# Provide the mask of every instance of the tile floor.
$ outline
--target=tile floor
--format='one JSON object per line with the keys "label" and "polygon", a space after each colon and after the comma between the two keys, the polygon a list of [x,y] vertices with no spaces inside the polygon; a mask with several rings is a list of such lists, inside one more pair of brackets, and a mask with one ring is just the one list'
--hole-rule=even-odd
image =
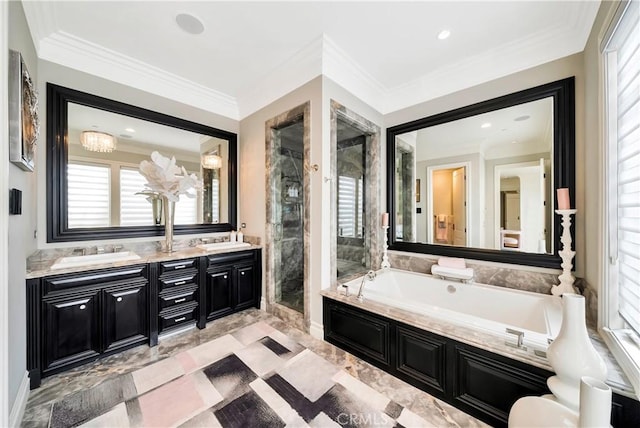
{"label": "tile floor", "polygon": [[[256,407],[267,391],[274,390],[287,397],[287,387],[292,387],[309,400],[317,399],[320,403],[335,384],[350,391],[375,390],[373,395],[383,401],[385,412],[404,426],[469,427],[485,426],[482,422],[348,354],[342,350],[290,327],[280,320],[262,311],[252,309],[209,323],[205,330],[191,330],[165,339],[156,347],[141,346],[44,380],[41,387],[32,391],[22,423],[23,427],[59,427],[76,425],[65,417],[93,406],[112,410],[102,417],[102,426],[126,426],[127,413],[142,415],[136,420],[128,420],[134,425],[159,426],[175,426],[187,422],[187,426],[211,426],[216,420],[226,426],[249,426],[257,420],[268,421],[272,416],[267,409],[259,414],[260,418],[247,421],[238,420],[234,406]],[[184,411],[196,416],[189,420],[171,419],[172,411],[161,417],[163,406],[173,395],[195,396],[184,403],[201,403]],[[252,389],[238,397],[234,385],[218,375],[222,373],[233,373],[233,378],[252,377]],[[327,426],[332,421],[321,412],[310,415],[300,410],[305,418],[297,420],[293,426]],[[279,358],[287,352],[292,355],[284,359],[295,360],[295,364],[283,365]],[[161,386],[169,381],[172,391],[168,397]],[[214,403],[221,403],[222,396],[235,398],[216,408]],[[137,390],[138,398],[130,401],[131,389]],[[134,402],[138,413],[126,407]],[[334,401],[344,401],[344,396],[330,398]],[[264,329],[246,327],[256,323]],[[321,368],[325,376],[315,376]],[[398,419],[405,408],[404,420]],[[200,412],[206,408],[212,408],[211,412]],[[278,367],[277,375],[273,375],[274,367]],[[188,370],[192,375],[181,376]],[[413,423],[409,415],[416,415]],[[117,382],[116,394],[113,388]],[[72,398],[83,397],[79,401]]]}

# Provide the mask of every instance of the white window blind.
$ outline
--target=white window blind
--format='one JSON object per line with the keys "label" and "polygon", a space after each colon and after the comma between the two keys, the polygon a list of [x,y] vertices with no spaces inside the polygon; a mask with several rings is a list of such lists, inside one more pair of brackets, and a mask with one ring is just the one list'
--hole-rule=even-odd
{"label": "white window blind", "polygon": [[220,179],[214,178],[211,183],[212,205],[212,210],[211,223],[220,223]]}
{"label": "white window blind", "polygon": [[362,178],[356,180],[355,178],[346,176],[339,176],[338,185],[338,235],[344,237],[362,237],[362,224],[363,218],[362,214],[363,208],[363,194],[362,190],[363,182]]}
{"label": "white window blind", "polygon": [[609,174],[609,200],[610,254],[611,258],[610,279],[617,284],[618,313],[636,332],[640,332],[640,17],[639,2],[629,2],[605,49],[607,72],[607,91]]}
{"label": "white window blind", "polygon": [[129,226],[150,225],[154,225],[152,206],[145,196],[136,194],[144,189],[147,181],[137,169],[129,168],[120,168],[120,222],[121,226]]}
{"label": "white window blind", "polygon": [[68,228],[110,227],[110,166],[104,166],[69,162],[67,169],[68,199]]}
{"label": "white window blind", "polygon": [[180,199],[175,205],[175,215],[174,224],[194,224],[198,223],[197,218],[197,199],[195,196],[190,198],[185,195],[180,195]]}

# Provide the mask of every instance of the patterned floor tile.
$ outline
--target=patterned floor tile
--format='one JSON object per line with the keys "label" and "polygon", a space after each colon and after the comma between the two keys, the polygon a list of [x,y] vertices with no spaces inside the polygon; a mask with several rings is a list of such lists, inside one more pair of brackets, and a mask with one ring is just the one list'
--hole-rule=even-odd
{"label": "patterned floor tile", "polygon": [[79,391],[66,397],[60,401],[54,403],[51,416],[50,427],[55,428],[74,426],[90,420],[106,412],[118,404],[136,396],[136,391],[132,376],[129,373],[106,381],[90,389]]}
{"label": "patterned floor tile", "polygon": [[283,366],[285,361],[268,348],[258,341],[253,343],[242,349],[235,352],[235,354],[255,373],[259,376],[263,376]]}
{"label": "patterned floor tile", "polygon": [[297,412],[275,391],[262,379],[258,378],[250,384],[250,385],[253,390],[278,416],[286,425],[288,427],[306,427],[307,425]]}
{"label": "patterned floor tile", "polygon": [[[199,369],[210,365],[215,362],[244,347],[244,345],[230,335],[226,335],[219,338],[203,344],[191,349],[186,352],[195,365],[195,368]],[[185,357],[176,356],[182,361],[184,361]]]}
{"label": "patterned floor tile", "polygon": [[205,369],[204,373],[215,388],[226,400],[232,400],[250,391],[249,383],[259,377],[241,361],[236,355],[233,354],[213,364]]}
{"label": "patterned floor tile", "polygon": [[113,409],[102,415],[95,418],[84,424],[80,425],[80,427],[85,428],[115,427],[124,428],[130,427],[130,422],[128,417],[126,404],[123,402],[114,407]]}
{"label": "patterned floor tile", "polygon": [[366,402],[373,408],[382,411],[384,411],[390,402],[389,398],[378,392],[372,388],[341,370],[337,374],[333,376],[332,380],[337,383],[341,384],[347,390],[357,397]]}
{"label": "patterned floor tile", "polygon": [[179,361],[174,358],[168,358],[166,359],[133,372],[132,375],[138,394],[141,395],[155,388],[181,376],[185,373],[183,368]]}
{"label": "patterned floor tile", "polygon": [[259,427],[272,428],[284,428],[285,424],[269,406],[254,392],[250,391],[214,412],[216,417],[224,427],[233,428]]}
{"label": "patterned floor tile", "polygon": [[238,340],[238,341],[244,345],[248,345],[266,336],[275,331],[275,329],[267,324],[263,322],[259,322],[243,328],[231,334]]}
{"label": "patterned floor tile", "polygon": [[211,410],[206,410],[208,411],[203,412],[181,425],[180,424],[180,428],[221,428],[223,427]]}
{"label": "patterned floor tile", "polygon": [[306,397],[313,402],[329,390],[335,383],[330,379],[338,372],[338,368],[309,350],[305,350],[295,357],[288,361],[286,365],[277,371],[280,376],[292,385]]}
{"label": "patterned floor tile", "polygon": [[435,427],[435,425],[429,423],[424,419],[409,410],[405,408],[402,410],[401,415],[397,418],[397,422],[404,427],[422,427],[426,428],[431,427]]}

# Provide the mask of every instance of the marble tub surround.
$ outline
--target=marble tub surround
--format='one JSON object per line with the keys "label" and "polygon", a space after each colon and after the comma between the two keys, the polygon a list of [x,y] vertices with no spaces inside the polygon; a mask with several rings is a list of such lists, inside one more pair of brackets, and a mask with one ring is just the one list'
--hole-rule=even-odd
{"label": "marble tub surround", "polygon": [[[91,404],[90,397],[98,397],[109,391],[120,391],[119,396],[139,394],[124,405],[115,403],[110,413],[103,413],[100,420],[114,426],[114,421],[123,421],[118,417],[142,415],[141,425],[144,425],[144,413],[159,404],[163,391],[184,386],[180,382],[197,382],[197,387],[188,391],[204,397],[203,401],[213,402],[220,398],[203,392],[211,392],[211,385],[227,402],[219,401],[209,407],[191,422],[210,427],[213,420],[208,412],[222,422],[226,413],[223,409],[232,404],[253,404],[250,414],[256,416],[246,426],[256,426],[263,416],[270,414],[264,403],[282,419],[301,417],[297,426],[332,426],[330,414],[337,418],[335,411],[381,417],[393,426],[396,421],[404,426],[480,427],[486,425],[461,411],[401,381],[333,346],[289,326],[277,318],[264,312],[252,309],[219,320],[202,330],[196,330],[161,341],[154,354],[146,347],[136,348],[119,355],[47,379],[39,389],[32,391],[21,427],[56,427],[66,414],[69,421],[92,417],[84,415],[101,403]],[[198,374],[202,365],[209,374],[188,378],[180,370]],[[215,375],[226,371],[230,376],[223,381]],[[238,381],[244,375],[249,384],[248,388]],[[173,425],[168,418],[161,422],[162,427]],[[85,398],[85,406],[81,409],[74,405]],[[195,413],[198,409],[191,403],[187,412]],[[234,426],[233,421],[226,419],[222,426]],[[159,400],[142,399],[154,393]],[[177,409],[166,417],[176,419]],[[225,342],[225,347],[210,345]]]}
{"label": "marble tub surround", "polygon": [[[505,338],[495,335],[453,324],[430,316],[418,314],[366,299],[362,302],[358,301],[355,295],[345,296],[335,287],[321,291],[321,295],[407,324],[437,334],[525,363],[550,371],[553,371],[546,357],[538,356],[531,348],[524,350],[506,344]],[[603,357],[608,368],[608,375],[607,382],[615,392],[633,398],[633,389],[628,379],[596,331],[589,328],[590,337],[599,354]]]}
{"label": "marble tub surround", "polygon": [[[222,249],[208,251],[197,248],[198,244],[228,241],[228,233],[221,236],[200,238],[184,240],[178,240],[174,242],[174,250],[171,254],[162,251],[160,242],[153,241],[138,243],[96,245],[81,247],[38,250],[27,258],[26,279],[42,277],[47,275],[77,272],[100,268],[156,262],[203,256],[203,255],[243,251],[251,249],[260,248],[260,244],[253,244],[249,247]],[[111,263],[94,264],[62,269],[51,270],[51,266],[61,257],[81,255],[83,250],[88,254],[97,254],[97,248],[103,248],[105,253],[113,252],[115,247],[120,251],[131,251],[141,257],[137,260],[119,261]]]}

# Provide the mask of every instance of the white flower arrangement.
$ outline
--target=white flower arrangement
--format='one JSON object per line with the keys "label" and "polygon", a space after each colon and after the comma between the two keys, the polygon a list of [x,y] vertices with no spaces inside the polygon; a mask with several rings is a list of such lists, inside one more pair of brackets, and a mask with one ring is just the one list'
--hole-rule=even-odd
{"label": "white flower arrangement", "polygon": [[140,164],[139,169],[141,173],[147,180],[146,186],[149,188],[144,190],[145,194],[155,193],[161,196],[167,197],[168,201],[178,202],[180,195],[183,194],[191,198],[195,197],[195,193],[188,192],[192,189],[201,189],[202,183],[195,174],[188,174],[184,167],[177,167],[175,157],[169,158],[163,156],[155,150],[151,155],[151,161],[143,160]]}

